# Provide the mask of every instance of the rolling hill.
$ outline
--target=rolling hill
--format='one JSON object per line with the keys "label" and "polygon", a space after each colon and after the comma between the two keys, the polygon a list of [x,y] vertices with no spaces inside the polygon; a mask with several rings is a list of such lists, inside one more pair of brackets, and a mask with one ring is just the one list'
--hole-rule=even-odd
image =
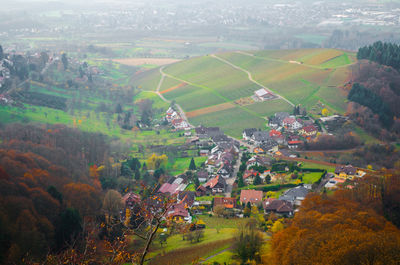
{"label": "rolling hill", "polygon": [[[322,108],[326,108],[332,113],[343,113],[346,108],[346,92],[342,88],[350,76],[350,66],[356,61],[354,53],[331,49],[302,49],[300,50],[272,50],[248,52],[232,52],[193,58],[139,74],[133,77],[132,82],[144,90],[158,90],[167,100],[176,101],[187,114],[190,121],[193,125],[219,126],[228,134],[239,137],[243,129],[249,127],[261,128],[265,127],[267,117],[279,111],[292,111],[294,105],[303,105],[312,115],[317,115]],[[254,101],[251,97],[255,91],[263,87],[277,95],[275,99],[259,102]],[[162,74],[165,78],[160,82]]]}

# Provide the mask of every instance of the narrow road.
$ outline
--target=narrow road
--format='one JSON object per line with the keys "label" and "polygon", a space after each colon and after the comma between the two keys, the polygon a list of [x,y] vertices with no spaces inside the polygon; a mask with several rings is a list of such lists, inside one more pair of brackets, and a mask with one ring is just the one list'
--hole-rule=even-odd
{"label": "narrow road", "polygon": [[215,254],[208,257],[199,264],[202,264],[215,257],[227,251],[232,249],[232,246],[230,246],[222,250]]}
{"label": "narrow road", "polygon": [[[163,70],[165,66],[164,66],[160,68],[159,69],[161,76],[161,78],[159,82],[155,93],[157,93],[160,98],[164,101],[168,103],[171,103],[171,101],[166,99],[160,92],[160,89],[165,79],[165,77],[169,77],[168,76]],[[181,118],[184,119],[191,128],[194,128],[194,126],[190,124],[190,123],[185,113],[181,107],[176,102],[175,105],[180,113]]]}
{"label": "narrow road", "polygon": [[271,93],[276,95],[280,98],[285,101],[289,104],[294,107],[296,105],[290,101],[282,96],[271,90],[260,83],[253,79],[252,74],[248,71],[236,65],[235,65],[228,61],[215,55],[216,54],[213,54],[210,56],[221,61],[225,63],[238,70],[245,72],[248,76],[248,78],[251,82],[256,84],[262,88],[263,88]]}

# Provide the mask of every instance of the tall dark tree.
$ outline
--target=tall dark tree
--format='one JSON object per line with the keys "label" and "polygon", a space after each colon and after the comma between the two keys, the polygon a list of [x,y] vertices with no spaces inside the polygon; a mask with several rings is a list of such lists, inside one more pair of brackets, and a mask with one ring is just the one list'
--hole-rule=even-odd
{"label": "tall dark tree", "polygon": [[2,46],[0,44],[0,60],[4,59],[4,54]]}
{"label": "tall dark tree", "polygon": [[67,244],[71,243],[79,234],[82,230],[81,222],[81,218],[79,213],[76,209],[68,208],[60,214],[59,222],[56,227],[56,236],[57,248],[61,248]]}
{"label": "tall dark tree", "polygon": [[254,180],[254,185],[259,185],[263,182],[262,181],[259,174],[257,174]]}
{"label": "tall dark tree", "polygon": [[64,70],[67,70],[68,68],[68,59],[66,53],[63,53],[61,59],[62,62],[64,67]]}
{"label": "tall dark tree", "polygon": [[196,167],[195,162],[193,157],[192,157],[190,162],[189,169],[190,170],[196,170]]}

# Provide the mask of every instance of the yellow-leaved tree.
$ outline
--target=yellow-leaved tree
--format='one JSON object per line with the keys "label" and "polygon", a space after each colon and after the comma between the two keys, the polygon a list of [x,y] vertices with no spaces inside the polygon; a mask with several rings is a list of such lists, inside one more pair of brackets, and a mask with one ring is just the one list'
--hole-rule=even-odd
{"label": "yellow-leaved tree", "polygon": [[156,155],[157,154],[152,154],[146,161],[146,162],[148,169],[154,170],[165,166],[166,165],[168,161],[168,157],[164,154],[160,156]]}

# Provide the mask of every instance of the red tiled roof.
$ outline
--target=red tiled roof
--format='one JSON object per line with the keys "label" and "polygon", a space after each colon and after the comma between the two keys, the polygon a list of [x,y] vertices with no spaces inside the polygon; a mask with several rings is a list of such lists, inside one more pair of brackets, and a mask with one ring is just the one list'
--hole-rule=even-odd
{"label": "red tiled roof", "polygon": [[273,130],[270,131],[270,136],[272,137],[276,137],[281,136],[281,132],[278,131],[273,129]]}
{"label": "red tiled roof", "polygon": [[288,144],[301,144],[304,142],[300,141],[289,141]]}
{"label": "red tiled roof", "polygon": [[252,203],[262,203],[262,199],[263,193],[262,191],[252,190],[242,190],[241,193],[240,198],[240,202],[245,203],[249,202]]}
{"label": "red tiled roof", "polygon": [[214,207],[219,205],[223,205],[226,208],[234,208],[236,204],[236,198],[231,198],[215,197],[214,200]]}
{"label": "red tiled roof", "polygon": [[253,169],[249,170],[246,170],[243,175],[243,179],[247,179],[248,177],[252,176],[256,177],[255,176],[259,173]]}
{"label": "red tiled roof", "polygon": [[215,178],[211,179],[207,182],[205,186],[208,187],[208,185],[211,189],[212,188],[218,183],[219,179],[219,175],[218,174]]}
{"label": "red tiled roof", "polygon": [[302,129],[307,133],[309,133],[317,131],[317,128],[315,126],[311,125],[307,126]]}

